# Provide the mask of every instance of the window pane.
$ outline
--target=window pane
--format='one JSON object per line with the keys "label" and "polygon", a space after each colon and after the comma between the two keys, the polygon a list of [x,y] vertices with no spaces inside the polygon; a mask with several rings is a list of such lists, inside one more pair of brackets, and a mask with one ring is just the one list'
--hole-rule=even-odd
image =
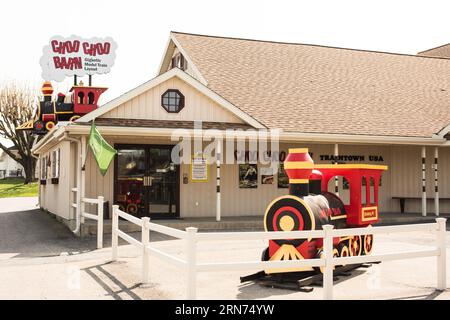
{"label": "window pane", "polygon": [[374,191],[375,187],[374,179],[372,176],[370,179],[370,203],[373,204],[375,203],[375,189]]}
{"label": "window pane", "polygon": [[365,177],[362,178],[361,193],[361,202],[363,205],[367,204],[366,201],[366,184],[367,182]]}

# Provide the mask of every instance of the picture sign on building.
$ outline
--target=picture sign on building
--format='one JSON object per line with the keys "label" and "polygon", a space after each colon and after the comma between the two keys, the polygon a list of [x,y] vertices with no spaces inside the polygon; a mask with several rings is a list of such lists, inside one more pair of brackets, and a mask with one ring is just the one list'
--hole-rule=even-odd
{"label": "picture sign on building", "polygon": [[195,156],[192,158],[191,167],[191,180],[194,182],[207,182],[208,180],[208,165],[207,160],[205,157],[201,156]]}
{"label": "picture sign on building", "polygon": [[43,49],[43,54],[40,60],[40,64],[42,68],[42,77],[47,81],[54,80],[59,82],[64,80],[66,76],[82,76],[108,73],[113,65],[115,60],[117,45],[111,37],[101,38],[96,37],[88,39],[82,38],[78,36],[73,36],[66,38],[59,36],[55,36],[50,39],[48,44]]}

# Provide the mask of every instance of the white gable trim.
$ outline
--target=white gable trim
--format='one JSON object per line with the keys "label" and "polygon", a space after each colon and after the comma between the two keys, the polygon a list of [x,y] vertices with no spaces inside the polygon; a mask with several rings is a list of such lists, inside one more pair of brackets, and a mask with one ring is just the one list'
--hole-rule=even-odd
{"label": "white gable trim", "polygon": [[450,132],[450,124],[449,124],[446,126],[438,132],[435,136],[442,138],[444,138],[444,136]]}
{"label": "white gable trim", "polygon": [[183,71],[177,68],[174,68],[145,83],[109,102],[103,106],[85,115],[77,120],[77,122],[88,122],[110,111],[137,96],[162,83],[173,77],[178,77],[195,89],[205,95],[218,104],[248,124],[256,128],[266,128],[263,125],[253,118],[213,91]]}
{"label": "white gable trim", "polygon": [[[170,64],[169,56],[172,56],[174,51],[175,45],[171,38],[171,36],[169,36],[169,38],[163,54],[161,60],[159,67],[156,73],[156,76],[160,75],[166,71],[167,71],[168,67]],[[167,64],[166,62],[167,60]]]}
{"label": "white gable trim", "polygon": [[169,53],[172,53],[173,51],[171,48],[171,44],[175,45],[186,60],[195,75],[195,76],[202,84],[206,85],[208,84],[206,80],[202,75],[187,53],[182,47],[181,45],[176,38],[173,33],[170,33],[170,35],[168,43],[161,62],[160,64],[158,76],[159,75],[163,74],[166,70],[164,70],[165,61],[168,59],[171,59],[171,55],[169,58]]}

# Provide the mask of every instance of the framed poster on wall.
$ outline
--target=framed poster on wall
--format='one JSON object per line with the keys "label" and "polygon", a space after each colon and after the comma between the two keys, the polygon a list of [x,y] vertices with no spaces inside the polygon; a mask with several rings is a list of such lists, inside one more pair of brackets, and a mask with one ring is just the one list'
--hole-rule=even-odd
{"label": "framed poster on wall", "polygon": [[257,164],[239,164],[239,188],[257,188],[258,182],[258,175]]}
{"label": "framed poster on wall", "polygon": [[261,184],[271,184],[269,185],[273,184],[274,180],[274,176],[273,174],[271,175],[263,175],[262,173],[261,178]]}

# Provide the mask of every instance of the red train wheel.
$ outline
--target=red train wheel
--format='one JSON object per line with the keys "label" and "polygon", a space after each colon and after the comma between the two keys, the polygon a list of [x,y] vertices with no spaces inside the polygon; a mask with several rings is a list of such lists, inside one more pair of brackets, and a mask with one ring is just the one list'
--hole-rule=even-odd
{"label": "red train wheel", "polygon": [[132,215],[137,213],[138,209],[136,204],[132,203],[131,203],[127,205],[126,212]]}
{"label": "red train wheel", "polygon": [[[316,258],[324,258],[324,254],[322,249],[319,249],[317,253]],[[337,248],[333,248],[333,257],[335,258],[339,257],[339,252]],[[313,267],[313,269],[317,272],[323,273],[324,267]],[[335,268],[336,267],[333,267],[333,271]]]}
{"label": "red train wheel", "polygon": [[372,252],[373,244],[373,235],[366,235],[364,236],[363,247],[363,253],[364,255],[368,255]]}
{"label": "red train wheel", "polygon": [[47,122],[45,126],[48,131],[50,131],[55,125],[56,124],[52,121],[48,121],[50,122]]}
{"label": "red train wheel", "polygon": [[34,129],[37,131],[41,131],[44,127],[44,123],[41,121],[39,120],[35,122],[34,125]]}
{"label": "red train wheel", "polygon": [[362,251],[362,237],[360,236],[353,236],[350,240],[350,256],[357,256],[361,255]]}
{"label": "red train wheel", "polygon": [[[339,257],[346,257],[350,256],[350,251],[348,246],[343,243],[340,243],[338,246]],[[344,265],[345,267],[345,264]]]}
{"label": "red train wheel", "polygon": [[72,116],[69,120],[71,122],[73,122],[79,118],[81,117],[78,115],[74,115],[76,116]]}

